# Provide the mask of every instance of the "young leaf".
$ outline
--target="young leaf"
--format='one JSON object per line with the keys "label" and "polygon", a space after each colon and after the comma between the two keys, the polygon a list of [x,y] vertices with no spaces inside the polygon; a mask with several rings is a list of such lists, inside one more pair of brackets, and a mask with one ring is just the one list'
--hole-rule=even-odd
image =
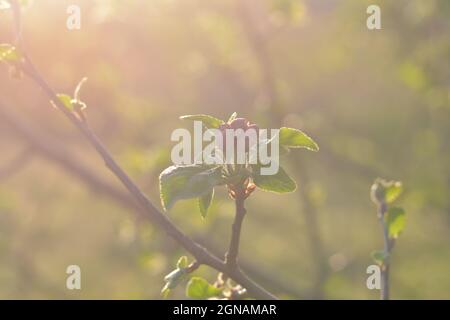
{"label": "young leaf", "polygon": [[162,297],[167,298],[171,290],[175,288],[180,282],[184,280],[187,274],[188,260],[186,256],[183,256],[178,259],[176,266],[177,268],[168,274],[164,277],[165,285],[161,291]]}
{"label": "young leaf", "polygon": [[78,101],[82,101],[80,99],[80,91],[82,87],[84,84],[88,79],[89,78],[85,77],[80,80],[80,81],[77,85],[74,92],[74,100]]}
{"label": "young leaf", "polygon": [[187,268],[188,264],[188,260],[186,256],[182,256],[182,258],[181,256],[177,262],[177,265],[176,265],[178,269],[182,269]]}
{"label": "young leaf", "polygon": [[403,186],[401,182],[395,181],[391,181],[386,185],[385,192],[385,199],[387,203],[391,203],[397,199],[401,194],[403,190]]}
{"label": "young leaf", "polygon": [[280,146],[285,146],[291,148],[305,148],[312,151],[318,151],[319,149],[318,145],[314,141],[314,140],[307,135],[301,131],[296,129],[290,128],[282,127],[279,132],[279,142]]}
{"label": "young leaf", "polygon": [[389,256],[384,253],[386,252],[379,250],[381,251],[373,251],[371,255],[374,262],[378,264],[380,266],[384,265],[386,260],[387,260],[388,257]]}
{"label": "young leaf", "polygon": [[214,189],[212,189],[212,190],[199,198],[199,206],[202,217],[203,218],[205,218],[207,214],[208,210],[214,196]]}
{"label": "young leaf", "polygon": [[216,287],[210,284],[204,279],[200,277],[193,277],[189,282],[186,288],[186,295],[191,298],[196,299],[207,299],[216,296],[221,295],[222,289]]}
{"label": "young leaf", "polygon": [[252,173],[253,180],[256,186],[265,191],[269,191],[279,193],[284,193],[291,192],[295,191],[297,186],[295,181],[286,173],[282,167],[280,167],[278,173],[274,175],[260,175],[260,166],[253,166],[253,175]]}
{"label": "young leaf", "polygon": [[0,61],[7,62],[19,62],[22,57],[18,49],[15,47],[9,44],[0,44]]}
{"label": "young leaf", "polygon": [[398,238],[398,237],[403,230],[405,225],[405,213],[403,209],[398,207],[393,207],[388,210],[388,211],[385,217],[385,221],[386,221],[390,239],[391,238]]}
{"label": "young leaf", "polygon": [[237,114],[238,113],[234,112],[233,113],[229,118],[227,122],[228,123],[230,123],[237,118]]}
{"label": "young leaf", "polygon": [[171,289],[174,289],[180,282],[184,280],[187,273],[185,269],[183,269],[177,268],[167,275],[165,276],[164,280],[166,283],[161,292],[161,293],[165,299],[168,295]]}
{"label": "young leaf", "polygon": [[73,111],[74,109],[72,101],[72,97],[66,94],[57,94],[58,99],[62,102],[62,103],[68,110]]}
{"label": "young leaf", "polygon": [[401,182],[397,181],[389,181],[379,178],[377,178],[371,188],[371,197],[373,202],[377,204],[383,202],[387,203],[391,203],[395,201],[401,194],[403,190],[403,186]]}
{"label": "young leaf", "polygon": [[212,129],[217,128],[225,122],[221,120],[211,116],[202,114],[197,114],[199,115],[189,115],[181,116],[180,119],[184,120],[201,121],[205,127]]}
{"label": "young leaf", "polygon": [[166,283],[162,290],[161,289],[161,294],[164,299],[167,299],[169,295],[171,290],[169,288],[169,283]]}
{"label": "young leaf", "polygon": [[180,200],[200,197],[210,192],[217,185],[221,184],[223,180],[221,169],[220,167],[215,167],[199,165],[191,165],[187,166],[172,166],[164,170],[159,177],[160,181],[160,194],[163,206],[167,210],[171,208],[176,201]]}

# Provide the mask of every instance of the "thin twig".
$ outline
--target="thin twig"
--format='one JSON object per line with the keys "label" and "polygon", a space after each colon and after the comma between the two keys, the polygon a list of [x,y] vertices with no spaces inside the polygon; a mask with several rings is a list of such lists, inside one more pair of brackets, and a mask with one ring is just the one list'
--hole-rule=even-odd
{"label": "thin twig", "polygon": [[68,111],[58,98],[55,93],[40,76],[35,70],[28,58],[26,60],[28,69],[24,70],[44,91],[53,102],[66,116],[83,134],[93,146],[103,159],[105,164],[110,170],[116,176],[144,210],[148,217],[156,224],[164,230],[184,248],[194,256],[199,263],[207,265],[227,274],[237,282],[244,286],[248,291],[256,297],[262,299],[274,299],[275,297],[255,283],[238,270],[230,272],[225,264],[216,257],[212,255],[204,248],[195,242],[180,230],[162,213],[155,207],[147,197],[115,161],[104,145],[85,123],[78,120],[78,118]]}
{"label": "thin twig", "polygon": [[[91,169],[79,159],[62,143],[58,140],[44,133],[41,128],[38,128],[12,108],[0,105],[0,121],[5,122],[14,133],[21,139],[32,147],[32,150],[36,152],[45,159],[55,164],[91,189],[112,200],[121,206],[134,212],[138,215],[144,215],[142,210],[128,193],[101,178],[98,173]],[[248,261],[240,259],[239,264],[243,270],[247,270],[250,275],[274,290],[278,292],[282,292],[295,298],[302,299],[308,296],[290,283],[278,277],[270,270],[262,270]],[[210,252],[219,257],[220,250],[217,245],[211,243],[211,239],[206,238],[203,236],[192,237],[201,245],[208,244]]]}
{"label": "thin twig", "polygon": [[383,235],[384,249],[383,248],[385,258],[381,267],[381,281],[380,300],[389,300],[389,273],[390,255],[391,247],[388,230],[385,220],[385,214],[387,210],[386,203],[382,202],[378,207],[378,217],[380,224],[382,228]]}
{"label": "thin twig", "polygon": [[[145,218],[147,212],[139,206],[131,195],[112,185],[99,177],[96,172],[86,166],[74,155],[69,152],[64,145],[44,134],[29,121],[28,121],[13,109],[0,103],[0,119],[5,122],[22,138],[28,143],[38,152],[46,158],[80,179],[84,183],[85,183],[94,190],[109,197],[126,208],[130,209],[137,214]],[[270,273],[266,274],[251,265],[245,264],[243,269],[248,270],[250,274],[254,275],[262,281],[268,283],[279,291],[299,297],[303,297],[287,284],[280,283]],[[218,249],[214,248],[216,252],[219,253]],[[202,246],[201,242],[197,242]],[[206,241],[201,241],[207,243]]]}
{"label": "thin twig", "polygon": [[234,221],[232,227],[232,232],[231,239],[228,251],[226,255],[226,263],[229,267],[233,269],[238,267],[238,256],[242,224],[246,213],[246,210],[244,206],[245,198],[245,192],[238,192],[235,196],[235,216]]}
{"label": "thin twig", "polygon": [[[57,96],[56,93],[40,74],[26,53],[22,51],[23,59],[22,71],[30,77],[44,92],[53,103],[85,137],[99,154],[102,158],[106,166],[115,175],[134,198],[150,220],[161,228],[184,248],[194,256],[198,263],[207,265],[227,275],[235,281],[245,287],[250,294],[259,299],[276,299],[276,297],[246,276],[239,268],[230,269],[227,264],[210,253],[203,247],[197,243],[185,234],[172,223],[167,216],[160,212],[121,167],[117,163],[98,137],[93,132],[86,122],[82,121],[74,114],[67,109]],[[18,18],[15,14],[15,19],[20,19],[20,14]],[[21,20],[15,20],[16,24]],[[16,38],[21,39],[17,34]]]}

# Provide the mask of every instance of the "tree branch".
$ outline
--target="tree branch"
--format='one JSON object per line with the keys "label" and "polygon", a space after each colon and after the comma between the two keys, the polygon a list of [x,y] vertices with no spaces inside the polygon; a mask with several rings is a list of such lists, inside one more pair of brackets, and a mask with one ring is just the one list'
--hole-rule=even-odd
{"label": "tree branch", "polygon": [[[20,137],[29,144],[44,157],[56,164],[66,171],[78,178],[82,183],[108,197],[124,207],[132,210],[141,216],[145,216],[145,212],[134,200],[129,194],[114,186],[99,177],[97,173],[85,166],[75,155],[68,151],[66,147],[58,141],[48,136],[24,118],[13,109],[0,104],[0,119],[6,123]],[[244,262],[243,269],[248,271],[249,273],[278,291],[297,297],[304,298],[303,293],[299,292],[296,288],[275,278],[270,272],[266,273],[252,265]],[[202,239],[201,241],[197,240],[198,243],[203,246],[202,242],[211,244],[210,240]],[[219,254],[219,250],[213,247],[212,252]]]}
{"label": "tree branch", "polygon": [[383,248],[385,258],[381,267],[381,281],[380,300],[389,300],[389,269],[390,259],[391,245],[389,237],[388,228],[384,218],[387,210],[387,206],[385,202],[381,202],[378,207],[378,217],[380,224],[382,228],[383,236],[384,250]]}
{"label": "tree branch", "polygon": [[[145,216],[162,229],[185,249],[193,255],[199,264],[205,264],[227,275],[235,281],[245,287],[250,294],[259,299],[276,299],[276,297],[250,279],[241,271],[238,268],[230,269],[227,264],[211,254],[205,248],[201,246],[185,234],[172,223],[167,216],[160,212],[126,173],[117,163],[98,137],[94,133],[85,121],[80,120],[76,115],[67,109],[57,96],[55,92],[40,74],[24,50],[22,51],[23,57],[22,71],[26,74],[42,89],[49,99],[86,138],[102,158],[107,168],[114,174],[133,197],[145,214]],[[20,22],[20,15],[17,15],[15,10],[16,24]],[[15,37],[20,39],[19,34]],[[20,27],[15,29],[20,30]]]}
{"label": "tree branch", "polygon": [[228,251],[226,255],[226,263],[229,267],[233,269],[238,267],[238,254],[240,241],[240,237],[243,220],[246,214],[246,210],[244,206],[245,198],[245,192],[238,192],[235,196],[235,216],[234,221],[232,227],[232,233],[229,247]]}
{"label": "tree branch", "polygon": [[[22,139],[44,158],[60,167],[66,172],[79,179],[81,183],[107,197],[123,207],[134,211],[139,215],[144,213],[129,194],[114,186],[98,176],[98,174],[85,165],[61,143],[57,140],[50,137],[24,118],[14,110],[0,105],[0,119],[14,131],[18,138]],[[297,298],[305,298],[304,292],[300,292],[297,288],[290,283],[285,282],[281,279],[277,279],[271,271],[262,270],[248,262],[243,261],[239,262],[243,270],[247,270],[249,274],[278,292],[282,292]],[[220,252],[217,246],[212,245],[210,239],[200,237],[194,237],[199,244],[203,246],[207,243],[210,245],[209,251],[218,256]]]}

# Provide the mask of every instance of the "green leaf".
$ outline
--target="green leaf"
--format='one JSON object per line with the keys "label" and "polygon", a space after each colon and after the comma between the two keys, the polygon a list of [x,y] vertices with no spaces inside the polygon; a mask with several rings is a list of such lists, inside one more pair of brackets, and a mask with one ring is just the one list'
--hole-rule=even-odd
{"label": "green leaf", "polygon": [[373,251],[371,254],[372,258],[374,261],[376,263],[381,266],[384,265],[386,260],[387,260],[388,256],[389,255],[384,253],[386,252],[380,250],[378,251]]}
{"label": "green leaf", "polygon": [[208,210],[214,196],[214,189],[213,189],[208,193],[207,193],[199,198],[199,206],[202,217],[205,218],[207,214]]}
{"label": "green leaf", "polygon": [[60,101],[65,107],[71,111],[75,110],[74,109],[72,101],[72,97],[66,94],[57,94],[57,96]]}
{"label": "green leaf", "polygon": [[171,290],[175,288],[179,283],[183,281],[188,273],[187,266],[188,268],[188,260],[186,256],[183,256],[178,259],[177,264],[177,268],[168,274],[164,277],[165,285],[161,291],[161,295],[165,298],[167,298]]}
{"label": "green leaf", "polygon": [[403,186],[401,182],[397,181],[390,181],[387,186],[386,184],[385,195],[385,199],[387,203],[391,203],[397,199],[401,194],[403,190]]}
{"label": "green leaf", "polygon": [[290,149],[288,147],[284,146],[281,146],[280,144],[279,149],[279,155],[282,156],[286,155],[290,153]]}
{"label": "green leaf", "polygon": [[164,170],[159,177],[160,181],[160,194],[163,206],[167,210],[171,208],[176,201],[184,199],[197,198],[208,194],[216,186],[223,182],[221,167],[198,165],[190,165],[188,166],[172,166]]}
{"label": "green leaf", "polygon": [[210,284],[204,279],[200,277],[193,277],[189,282],[186,288],[186,295],[191,298],[196,299],[207,299],[216,296],[220,295],[222,293],[222,289],[216,287]]}
{"label": "green leaf", "polygon": [[279,132],[279,145],[284,146],[291,148],[305,148],[312,151],[318,151],[319,149],[318,145],[314,141],[314,140],[307,135],[301,131],[297,129],[282,127]]}
{"label": "green leaf", "polygon": [[234,112],[233,113],[229,118],[227,122],[228,123],[230,123],[237,118],[237,114],[238,113]]}
{"label": "green leaf", "polygon": [[0,44],[0,61],[7,62],[19,62],[22,57],[22,56],[17,48],[12,45],[8,44]]}
{"label": "green leaf", "polygon": [[269,191],[279,193],[284,193],[291,192],[295,191],[297,186],[295,181],[286,173],[282,167],[280,167],[278,173],[274,175],[260,175],[260,166],[256,164],[253,168],[253,175],[252,173],[253,180],[256,186],[265,191]]}
{"label": "green leaf", "polygon": [[161,295],[162,295],[164,299],[167,299],[169,295],[171,290],[169,289],[169,285],[167,282],[161,291]]}
{"label": "green leaf", "polygon": [[201,121],[205,127],[212,129],[215,128],[219,128],[220,125],[224,124],[224,121],[221,120],[211,116],[202,114],[197,114],[199,115],[189,115],[181,116],[180,119],[184,120]]}
{"label": "green leaf", "polygon": [[391,207],[387,212],[385,218],[390,238],[398,238],[405,226],[405,212],[402,208],[396,207]]}
{"label": "green leaf", "polygon": [[371,197],[373,202],[378,204],[383,202],[387,203],[391,203],[395,201],[401,194],[403,190],[403,186],[401,182],[397,181],[389,181],[379,178],[377,178],[373,184],[371,188]]}
{"label": "green leaf", "polygon": [[176,265],[178,269],[183,269],[188,267],[188,260],[186,256],[182,256],[182,258],[181,256],[177,262],[177,265]]}

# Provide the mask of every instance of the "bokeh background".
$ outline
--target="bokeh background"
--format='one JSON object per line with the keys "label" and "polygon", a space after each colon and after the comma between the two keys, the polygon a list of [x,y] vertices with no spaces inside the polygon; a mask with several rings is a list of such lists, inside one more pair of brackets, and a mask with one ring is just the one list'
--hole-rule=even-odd
{"label": "bokeh background", "polygon": [[[158,174],[170,164],[171,131],[187,124],[177,119],[183,114],[206,113],[225,119],[234,111],[265,128],[283,125],[304,129],[321,147],[319,154],[298,150],[284,164],[297,181],[298,191],[284,196],[257,191],[247,203],[248,213],[243,228],[240,259],[247,274],[285,299],[378,299],[379,291],[366,289],[366,267],[372,263],[369,253],[382,247],[382,236],[369,195],[370,185],[377,176],[404,181],[405,191],[398,203],[407,210],[407,225],[393,252],[391,277],[392,299],[450,299],[450,148],[450,2],[446,0],[347,1],[333,0],[154,0],[150,1],[36,0],[24,12],[24,36],[28,50],[40,70],[57,91],[71,94],[78,81],[86,75],[89,79],[81,94],[87,104],[90,123],[118,160],[159,207]],[[127,196],[88,144],[28,79],[11,79],[6,65],[0,66],[0,99],[7,108],[0,120],[0,298],[50,299],[55,298],[159,299],[164,275],[171,271],[183,250],[160,230],[134,216]],[[195,200],[179,202],[168,214],[177,225],[220,256],[227,250],[234,207],[223,190],[217,196],[207,219],[202,221]],[[82,291],[68,291],[65,286],[67,265],[78,264],[82,271]],[[382,30],[369,31],[366,26],[368,4],[379,4],[382,11]],[[81,8],[81,30],[69,31],[66,27],[67,5],[78,4]],[[12,41],[10,11],[0,11],[0,42]],[[196,272],[213,282],[217,273],[204,266]],[[185,298],[182,286],[173,292],[171,298]]]}

